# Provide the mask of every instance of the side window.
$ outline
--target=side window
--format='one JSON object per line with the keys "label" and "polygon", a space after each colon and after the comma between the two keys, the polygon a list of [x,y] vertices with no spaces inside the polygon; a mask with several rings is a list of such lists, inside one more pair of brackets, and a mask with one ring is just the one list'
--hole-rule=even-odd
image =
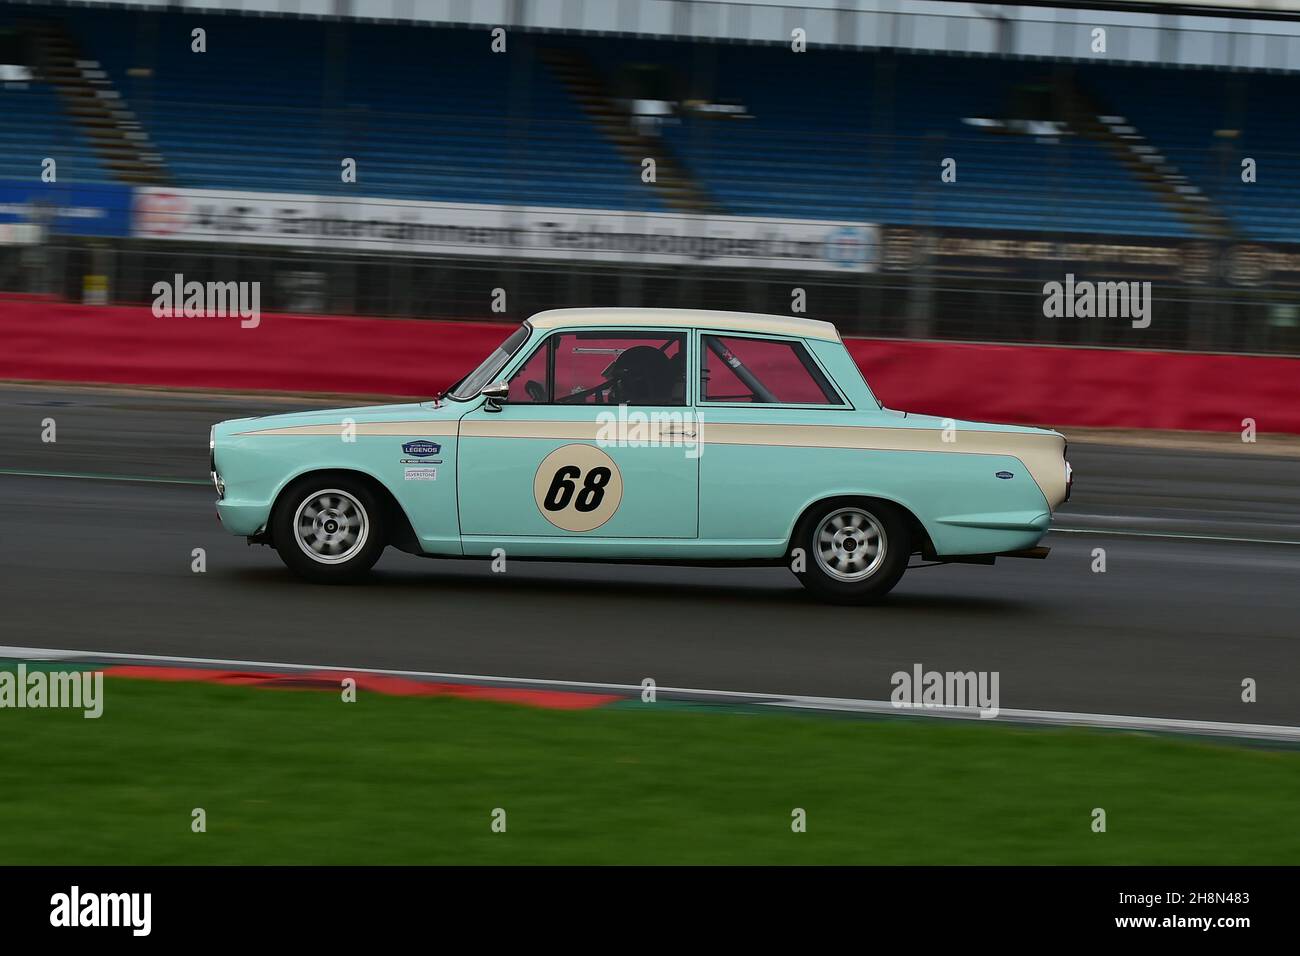
{"label": "side window", "polygon": [[685,333],[591,331],[553,334],[543,341],[511,380],[509,402],[524,404],[556,404],[666,406],[685,405]]}
{"label": "side window", "polygon": [[548,368],[554,336],[549,336],[542,341],[509,382],[509,403],[514,404],[541,403],[550,403]]}
{"label": "side window", "polygon": [[702,335],[701,396],[704,401],[793,404],[839,405],[843,402],[801,342],[778,340]]}

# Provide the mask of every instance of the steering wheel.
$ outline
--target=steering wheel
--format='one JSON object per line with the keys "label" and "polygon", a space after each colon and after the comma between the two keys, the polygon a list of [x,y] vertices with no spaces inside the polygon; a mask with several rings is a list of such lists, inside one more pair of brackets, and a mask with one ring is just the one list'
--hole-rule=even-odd
{"label": "steering wheel", "polygon": [[546,399],[545,387],[541,383],[536,380],[529,380],[525,383],[524,390],[533,403],[545,403]]}

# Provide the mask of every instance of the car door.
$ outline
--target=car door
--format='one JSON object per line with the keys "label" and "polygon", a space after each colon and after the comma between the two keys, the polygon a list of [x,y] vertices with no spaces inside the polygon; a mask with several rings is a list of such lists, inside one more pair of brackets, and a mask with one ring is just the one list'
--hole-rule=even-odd
{"label": "car door", "polygon": [[[825,426],[853,425],[853,406],[836,387],[806,343],[796,337],[724,331],[699,330],[696,348],[700,358],[696,404],[709,452],[701,458],[700,487],[701,539],[782,547],[795,519],[809,502],[835,484],[831,476],[860,467],[860,453],[840,451],[825,439]],[[744,476],[743,488],[737,489],[737,476]]]}
{"label": "car door", "polygon": [[612,329],[552,330],[509,374],[509,398],[496,410],[486,403],[463,416],[461,423],[458,466],[459,515],[467,553],[475,553],[474,545],[514,538],[553,539],[558,554],[576,539],[691,539],[698,534],[698,431],[691,403],[689,367],[691,338],[688,330]]}

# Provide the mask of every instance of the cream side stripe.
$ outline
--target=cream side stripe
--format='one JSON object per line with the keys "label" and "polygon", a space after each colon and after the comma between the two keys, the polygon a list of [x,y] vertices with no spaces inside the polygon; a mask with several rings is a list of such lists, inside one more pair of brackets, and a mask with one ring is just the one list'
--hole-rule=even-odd
{"label": "cream side stripe", "polygon": [[[712,423],[705,420],[700,427],[700,438],[707,444],[786,445],[804,447],[852,448],[878,450],[912,450],[971,451],[961,446],[976,444],[1005,446],[1009,441],[1030,444],[1037,440],[1058,451],[1062,449],[1062,440],[1053,435],[992,431],[956,431],[957,441],[944,443],[940,429],[867,426],[743,423]],[[619,435],[636,434],[642,429],[662,429],[669,432],[692,428],[695,423],[687,421],[659,421],[651,418],[643,423],[545,420],[467,420],[462,422],[461,437],[476,437],[575,439],[595,439],[613,425],[617,425]]]}
{"label": "cream side stripe", "polygon": [[[457,433],[456,421],[397,421],[393,422],[355,422],[355,435],[378,436],[454,437]],[[254,436],[338,436],[345,426],[338,422],[268,428],[235,433],[235,437]]]}
{"label": "cream side stripe", "polygon": [[[747,445],[999,455],[1014,457],[1022,461],[1053,509],[1065,499],[1066,487],[1063,453],[1064,438],[1030,433],[957,429],[953,442],[942,441],[942,430],[867,426],[731,423],[694,423],[690,421],[659,421],[652,419],[643,423],[542,421],[476,420],[461,422],[461,437],[547,439],[577,441],[607,440],[652,442],[666,438],[691,439],[706,445]],[[355,434],[362,436],[453,437],[458,433],[456,421],[356,422]],[[237,432],[237,436],[336,436],[342,433],[343,422],[335,422]],[[609,435],[611,426],[617,426],[614,436]]]}
{"label": "cream side stripe", "polygon": [[466,420],[462,422],[461,437],[546,439],[584,441],[612,440],[619,441],[653,441],[660,438],[679,437],[696,437],[698,430],[696,423],[684,417],[678,421],[613,422],[511,421]]}

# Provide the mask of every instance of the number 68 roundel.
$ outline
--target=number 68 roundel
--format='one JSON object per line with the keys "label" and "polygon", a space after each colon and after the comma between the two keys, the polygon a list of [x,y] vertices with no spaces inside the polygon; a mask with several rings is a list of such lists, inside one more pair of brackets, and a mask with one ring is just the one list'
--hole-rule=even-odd
{"label": "number 68 roundel", "polygon": [[581,532],[591,531],[605,524],[615,513],[620,505],[623,490],[621,475],[614,461],[601,449],[589,444],[569,444],[556,449],[541,462],[534,479],[534,496],[539,511],[553,525],[566,531]]}

